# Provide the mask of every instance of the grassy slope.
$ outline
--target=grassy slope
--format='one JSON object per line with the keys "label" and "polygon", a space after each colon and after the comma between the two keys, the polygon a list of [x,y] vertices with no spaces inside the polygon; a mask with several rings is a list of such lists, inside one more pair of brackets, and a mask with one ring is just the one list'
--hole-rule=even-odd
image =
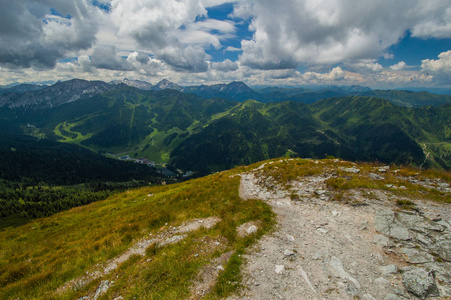
{"label": "grassy slope", "polygon": [[[189,297],[189,287],[199,270],[213,259],[229,251],[235,251],[213,290],[207,297],[216,299],[227,296],[239,287],[241,258],[246,248],[255,241],[255,237],[241,238],[236,235],[236,227],[250,220],[261,220],[263,225],[257,234],[257,238],[269,230],[275,220],[268,205],[259,200],[241,201],[238,195],[239,177],[233,175],[256,168],[261,162],[248,167],[244,167],[173,185],[142,188],[113,196],[106,200],[37,220],[18,228],[8,228],[0,232],[0,299],[76,299],[96,289],[101,279],[97,279],[83,288],[56,295],[55,290],[66,282],[82,275],[96,265],[123,253],[135,241],[147,234],[167,229],[166,223],[170,226],[176,226],[187,220],[215,216],[221,217],[222,221],[212,229],[193,232],[183,242],[162,248],[149,247],[146,257],[134,256],[102,279],[114,280],[114,285],[99,299],[110,299],[121,295],[126,299],[185,299]],[[274,183],[289,189],[290,181],[302,176],[334,172],[338,175],[328,180],[329,191],[337,201],[346,201],[346,191],[352,187],[367,190],[380,189],[403,196],[451,203],[451,197],[447,194],[412,184],[398,176],[421,178],[439,178],[451,183],[451,173],[435,171],[420,171],[401,167],[397,173],[390,171],[383,175],[387,178],[379,182],[365,175],[373,170],[374,164],[360,164],[361,173],[354,174],[343,171],[337,167],[353,167],[352,163],[327,160],[283,159],[265,165],[261,171],[267,176],[272,176]],[[225,247],[213,249],[205,241],[221,241],[226,239]],[[389,184],[408,187],[406,190],[393,188]]]}
{"label": "grassy slope", "polygon": [[[159,251],[149,249],[147,257],[133,257],[103,279],[115,280],[115,285],[100,299],[108,299],[121,294],[127,299],[131,299],[135,296],[141,299],[182,299],[188,296],[190,282],[204,265],[213,258],[232,250],[236,251],[219,280],[212,297],[225,295],[236,289],[240,277],[238,270],[244,248],[254,241],[254,237],[248,238],[238,238],[235,228],[242,223],[252,220],[264,221],[258,237],[269,229],[273,221],[272,213],[267,205],[260,201],[241,201],[238,195],[239,177],[230,177],[231,171],[212,175],[208,177],[174,185],[152,187],[129,191],[113,196],[106,200],[81,207],[46,218],[39,219],[21,227],[4,229],[0,234],[0,299],[74,299],[87,294],[96,288],[100,280],[96,280],[84,288],[61,295],[55,294],[55,290],[69,280],[80,276],[97,264],[112,258],[125,251],[133,242],[150,232],[156,233],[165,224],[176,226],[187,220],[212,216],[218,216],[223,220],[211,230],[191,233],[188,238],[181,243],[164,248]],[[226,247],[210,253],[201,238],[206,237],[212,240],[227,239]]]}
{"label": "grassy slope", "polygon": [[388,100],[392,102],[397,105],[410,107],[433,106],[439,106],[443,104],[451,102],[451,95],[439,95],[422,91],[424,92],[414,92],[402,90],[374,90],[367,92],[361,93],[357,93],[358,95],[370,97],[374,97]]}

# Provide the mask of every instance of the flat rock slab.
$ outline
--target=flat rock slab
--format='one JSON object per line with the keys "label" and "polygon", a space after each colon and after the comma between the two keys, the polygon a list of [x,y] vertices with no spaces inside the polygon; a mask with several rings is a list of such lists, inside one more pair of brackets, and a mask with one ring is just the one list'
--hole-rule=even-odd
{"label": "flat rock slab", "polygon": [[435,258],[431,255],[425,252],[418,250],[414,248],[401,248],[399,252],[404,254],[406,256],[406,260],[411,263],[414,264],[420,264],[424,263],[433,262]]}
{"label": "flat rock slab", "polygon": [[391,210],[381,210],[383,211],[378,211],[375,217],[375,224],[376,230],[384,234],[399,240],[408,240],[412,238],[409,232],[407,227],[400,221],[396,218],[395,213]]}
{"label": "flat rock slab", "polygon": [[437,253],[442,259],[447,261],[451,261],[451,236],[450,238],[448,234],[447,238],[439,241],[435,244],[435,249]]}
{"label": "flat rock slab", "polygon": [[395,274],[397,273],[398,269],[399,268],[395,265],[391,264],[392,265],[383,266],[379,267],[379,270],[382,275]]}

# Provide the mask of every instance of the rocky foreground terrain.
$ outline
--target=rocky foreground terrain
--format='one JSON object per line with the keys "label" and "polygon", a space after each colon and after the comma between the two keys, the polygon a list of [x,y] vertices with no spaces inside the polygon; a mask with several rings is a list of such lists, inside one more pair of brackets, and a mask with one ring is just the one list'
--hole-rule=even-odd
{"label": "rocky foreground terrain", "polygon": [[[421,196],[426,190],[448,201],[451,190],[448,182],[442,179],[418,178],[419,173],[401,174],[387,166],[367,166],[363,169],[337,160],[335,167],[325,166],[324,171],[287,181],[282,178],[284,174],[283,165],[291,165],[293,160],[266,163],[250,172],[241,174],[240,196],[244,199],[262,199],[270,204],[277,215],[278,226],[274,232],[262,238],[246,256],[247,263],[244,269],[244,289],[242,294],[228,299],[380,299],[387,300],[429,298],[450,299],[451,292],[451,205],[427,200]],[[358,180],[359,184],[350,184],[343,189],[334,189],[334,183],[352,182]],[[311,161],[312,164],[322,165],[324,161]],[[413,189],[418,189],[415,195],[409,192]]]}
{"label": "rocky foreground terrain", "polygon": [[145,187],[126,191],[94,203],[30,222],[22,226],[5,228],[0,234],[0,299],[59,299],[100,300],[115,299],[344,299],[451,299],[451,173],[365,163],[357,164],[336,159],[313,160],[309,159],[285,158],[266,161],[175,184]]}

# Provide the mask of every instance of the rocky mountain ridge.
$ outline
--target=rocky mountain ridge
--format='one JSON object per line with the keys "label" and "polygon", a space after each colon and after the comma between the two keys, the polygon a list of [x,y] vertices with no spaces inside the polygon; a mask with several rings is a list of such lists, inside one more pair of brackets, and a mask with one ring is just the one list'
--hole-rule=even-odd
{"label": "rocky mountain ridge", "polygon": [[[274,185],[274,176],[267,173],[267,167],[277,169],[286,164],[296,163],[296,159],[270,162],[241,175],[240,196],[244,199],[262,199],[271,205],[278,217],[278,226],[275,232],[263,238],[246,257],[245,278],[246,288],[243,296],[228,299],[376,299],[393,300],[438,297],[447,300],[451,293],[451,206],[394,194],[390,191],[408,189],[400,182],[395,185],[386,184],[387,190],[354,188],[347,189],[338,201],[335,190],[328,184],[335,179],[356,176],[374,181],[384,181],[399,170],[394,170],[387,166],[362,167],[337,160],[335,166],[324,167],[324,173],[298,178],[288,182],[282,181]],[[403,180],[439,191],[450,197],[451,189],[449,183],[441,180],[429,180],[419,181],[412,176]],[[307,164],[328,164],[323,161],[311,161]],[[408,209],[401,208],[399,203],[410,203]]]}
{"label": "rocky mountain ridge", "polygon": [[[182,86],[165,79],[154,85],[148,82],[140,80],[132,80],[125,78],[121,80],[115,80],[108,83],[97,81],[90,82],[85,80],[75,79],[64,82],[58,82],[47,89],[43,86],[24,84],[10,88],[0,89],[0,107],[6,105],[11,108],[20,107],[46,102],[48,106],[59,105],[79,99],[81,95],[94,95],[105,91],[121,84],[143,90],[151,90],[160,91],[166,89],[171,89],[186,93],[192,93],[207,99],[216,98],[242,102],[251,99],[266,103],[290,101],[305,103],[312,103],[322,99],[337,97],[354,96],[375,97],[391,101],[397,105],[409,107],[438,106],[451,103],[451,96],[435,94],[424,91],[394,90],[375,90],[357,85],[340,87],[334,86],[327,86],[312,88],[298,88],[268,87],[257,89],[252,89],[244,83],[235,81],[225,84]],[[61,87],[66,88],[65,95],[61,95]],[[60,98],[55,104],[51,99],[56,97]],[[88,89],[86,85],[92,85]],[[93,90],[92,86],[98,86]],[[35,93],[40,90],[44,91]]]}
{"label": "rocky mountain ridge", "polygon": [[0,107],[8,107],[9,109],[26,108],[40,109],[57,107],[58,106],[76,101],[80,99],[104,92],[112,88],[109,84],[101,81],[90,81],[75,79],[63,82],[59,82],[51,86],[33,91],[30,91],[22,93],[7,93],[0,96]]}
{"label": "rocky mountain ridge", "polygon": [[0,94],[11,93],[22,93],[27,92],[34,91],[47,87],[47,85],[26,84],[20,84],[10,87],[4,87],[0,88]]}

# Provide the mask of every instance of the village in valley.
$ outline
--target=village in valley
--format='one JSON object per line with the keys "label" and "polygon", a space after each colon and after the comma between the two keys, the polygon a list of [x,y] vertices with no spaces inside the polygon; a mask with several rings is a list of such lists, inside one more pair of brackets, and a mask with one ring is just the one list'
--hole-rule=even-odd
{"label": "village in valley", "polygon": [[172,169],[167,168],[167,164],[165,163],[159,163],[152,161],[151,161],[147,158],[134,158],[128,155],[114,154],[110,153],[106,153],[107,156],[115,158],[120,160],[127,161],[132,161],[138,164],[141,164],[156,168],[162,174],[168,177],[177,177],[188,178],[190,177],[195,173],[191,171],[185,171],[185,172],[179,169],[172,170]]}

